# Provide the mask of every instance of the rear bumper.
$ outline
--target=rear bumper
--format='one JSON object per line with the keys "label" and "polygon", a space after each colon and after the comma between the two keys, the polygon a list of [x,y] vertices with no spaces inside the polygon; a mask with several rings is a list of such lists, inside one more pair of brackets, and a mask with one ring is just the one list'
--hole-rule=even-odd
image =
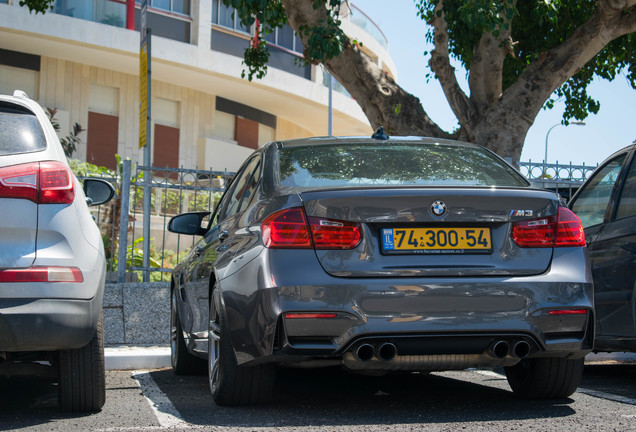
{"label": "rear bumper", "polygon": [[103,290],[91,300],[64,299],[0,299],[0,351],[18,352],[33,351],[45,351],[80,348],[88,343],[94,334],[101,311],[103,294]]}
{"label": "rear bumper", "polygon": [[[308,257],[277,252],[287,270],[272,275],[263,270],[278,270],[269,256],[269,263],[256,259],[250,262],[260,286],[247,296],[245,275],[242,271],[223,279],[221,283],[232,343],[240,364],[268,361],[283,363],[321,360],[337,360],[352,368],[417,369],[459,369],[482,366],[505,366],[517,363],[521,357],[549,357],[580,358],[592,350],[594,332],[593,285],[587,266],[587,254],[584,248],[556,251],[551,270],[541,275],[517,277],[411,278],[339,278],[328,275]],[[371,344],[375,353],[384,342],[397,347],[393,362],[377,362],[377,353],[363,365],[355,353],[362,344]],[[329,318],[285,318],[288,312],[328,312],[336,315]],[[550,315],[548,311],[579,308],[583,314]],[[509,347],[504,353],[494,354],[491,347],[498,342],[504,342]],[[520,355],[515,354],[513,347],[522,341],[528,345]]]}

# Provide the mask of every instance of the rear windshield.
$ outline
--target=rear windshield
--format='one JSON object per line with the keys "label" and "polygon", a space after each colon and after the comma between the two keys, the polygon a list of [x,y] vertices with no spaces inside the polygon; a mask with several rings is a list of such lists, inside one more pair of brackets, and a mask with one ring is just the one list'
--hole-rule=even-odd
{"label": "rear windshield", "polygon": [[46,141],[44,135],[37,118],[33,113],[11,108],[5,105],[0,105],[0,155],[23,153],[38,151],[46,148]]}
{"label": "rear windshield", "polygon": [[292,147],[280,149],[280,177],[282,185],[294,187],[345,187],[365,185],[395,186],[410,185],[473,186],[505,186],[520,187],[529,186],[528,182],[511,167],[481,147],[441,144],[400,144],[379,145],[373,144],[345,144],[304,147]]}

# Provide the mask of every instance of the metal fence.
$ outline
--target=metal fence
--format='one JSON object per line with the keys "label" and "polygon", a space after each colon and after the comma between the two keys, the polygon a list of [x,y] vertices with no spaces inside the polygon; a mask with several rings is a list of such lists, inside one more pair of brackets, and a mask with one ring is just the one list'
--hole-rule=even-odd
{"label": "metal fence", "polygon": [[[117,190],[117,197],[107,205],[91,209],[103,234],[110,282],[160,281],[168,280],[170,272],[186,255],[194,245],[195,237],[183,236],[168,232],[167,226],[171,216],[190,211],[212,211],[235,173],[182,168],[178,169],[138,166],[133,169],[131,161],[122,161],[122,168],[116,177],[102,177],[114,184]],[[546,164],[529,161],[518,163],[520,172],[537,186],[554,190],[567,200],[591,174],[596,167],[581,165]],[[149,214],[145,215],[143,209],[143,197],[145,193],[151,194],[151,206]]]}
{"label": "metal fence", "polygon": [[[168,232],[167,228],[170,217],[184,212],[213,210],[234,173],[228,172],[181,168],[177,169],[169,168],[139,166],[133,167],[131,161],[127,160],[122,162],[120,173],[115,177],[102,177],[115,185],[118,195],[107,205],[92,209],[103,236],[109,272],[107,276],[109,282],[156,281],[167,280],[172,269],[190,250],[196,240],[191,236],[183,236]],[[143,197],[147,192],[151,195],[151,206],[148,216],[143,211]]]}
{"label": "metal fence", "polygon": [[563,201],[568,201],[585,180],[589,177],[596,168],[596,166],[592,166],[567,164],[546,164],[542,162],[538,163],[529,161],[527,162],[518,162],[520,172],[536,186],[553,190],[561,195]]}

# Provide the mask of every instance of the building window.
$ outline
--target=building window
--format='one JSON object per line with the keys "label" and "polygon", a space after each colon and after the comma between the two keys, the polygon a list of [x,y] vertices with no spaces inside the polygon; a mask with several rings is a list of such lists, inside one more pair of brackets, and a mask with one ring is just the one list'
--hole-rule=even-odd
{"label": "building window", "polygon": [[238,116],[237,115],[235,123],[235,138],[238,144],[241,146],[253,149],[257,149],[258,147],[259,135],[258,137],[259,129],[259,123],[253,120]]}
{"label": "building window", "polygon": [[178,168],[179,166],[179,139],[180,129],[173,127],[159,124],[155,124],[154,131],[153,166],[159,167]]}
{"label": "building window", "polygon": [[79,0],[56,0],[54,10],[55,13],[72,17],[119,27],[125,27],[126,13],[126,6],[124,2],[113,0],[95,0],[91,1]]}
{"label": "building window", "polygon": [[111,87],[94,84],[89,84],[89,97],[87,135],[87,146],[86,161],[93,164],[106,167],[113,170],[117,168],[116,160],[115,156],[118,152],[118,127],[119,89]]}
{"label": "building window", "polygon": [[295,52],[302,53],[304,49],[304,47],[300,38],[289,25],[284,25],[283,27],[274,29],[272,33],[265,35],[265,40],[270,43],[287,49]]}
{"label": "building window", "polygon": [[214,126],[214,136],[221,139],[229,141],[235,141],[235,116],[231,114],[217,110],[215,111]]}
{"label": "building window", "polygon": [[160,98],[156,98],[153,102],[153,117],[155,124],[153,132],[154,134],[153,139],[154,143],[153,150],[153,165],[158,167],[179,168],[179,141],[180,131],[179,127],[180,117],[180,104],[176,101]]}
{"label": "building window", "polygon": [[118,116],[116,116],[89,111],[88,114],[87,139],[87,145],[86,162],[113,170],[117,170],[117,164],[115,156],[118,152]]}
{"label": "building window", "polygon": [[[174,13],[190,16],[190,0],[148,0],[148,6],[157,9],[159,9]],[[136,0],[136,4],[141,4],[141,0]]]}
{"label": "building window", "polygon": [[236,142],[240,146],[255,149],[274,139],[276,123],[276,117],[270,114],[248,106],[222,98],[216,97],[215,128],[214,133],[215,137],[223,140]]}
{"label": "building window", "polygon": [[266,144],[275,140],[275,129],[271,127],[258,123],[258,146],[259,148]]}
{"label": "building window", "polygon": [[39,99],[38,93],[40,69],[40,56],[13,51],[0,49],[0,93],[7,94],[13,94],[14,90],[19,89],[24,91],[33,99]]}
{"label": "building window", "polygon": [[212,11],[212,23],[224,27],[245,33],[251,34],[251,30],[249,26],[242,24],[235,9],[231,7],[225,6],[221,0],[213,0]]}
{"label": "building window", "polygon": [[14,90],[22,90],[32,99],[38,99],[38,94],[39,72],[31,70],[8,66],[0,65],[0,93],[5,94],[13,94]]}
{"label": "building window", "polygon": [[332,84],[332,89],[338,92],[343,94],[348,97],[351,97],[350,93],[346,90],[344,86],[324,68],[322,68],[323,82],[323,86],[329,87],[329,80],[332,79],[331,86]]}

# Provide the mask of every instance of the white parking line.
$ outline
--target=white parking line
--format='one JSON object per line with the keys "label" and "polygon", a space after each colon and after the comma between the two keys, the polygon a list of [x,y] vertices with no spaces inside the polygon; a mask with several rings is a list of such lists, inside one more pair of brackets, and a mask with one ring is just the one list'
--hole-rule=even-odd
{"label": "white parking line", "polygon": [[170,400],[159,388],[150,375],[149,371],[133,371],[132,375],[138,382],[145,398],[149,404],[162,428],[186,428],[192,426],[182,418],[180,413],[174,406]]}
{"label": "white parking line", "polygon": [[470,369],[469,370],[477,373],[481,375],[496,378],[505,379],[505,375],[500,374],[493,371],[488,370]]}
{"label": "white parking line", "polygon": [[[595,397],[631,405],[636,405],[636,399],[622,396],[600,391],[578,387],[577,392],[580,393]],[[505,379],[505,375],[500,374],[493,371],[487,370],[473,370],[480,374],[485,376],[498,378]]]}
{"label": "white parking line", "polygon": [[577,392],[600,398],[631,405],[636,405],[636,399],[613,394],[595,390],[582,388],[578,388]]}

